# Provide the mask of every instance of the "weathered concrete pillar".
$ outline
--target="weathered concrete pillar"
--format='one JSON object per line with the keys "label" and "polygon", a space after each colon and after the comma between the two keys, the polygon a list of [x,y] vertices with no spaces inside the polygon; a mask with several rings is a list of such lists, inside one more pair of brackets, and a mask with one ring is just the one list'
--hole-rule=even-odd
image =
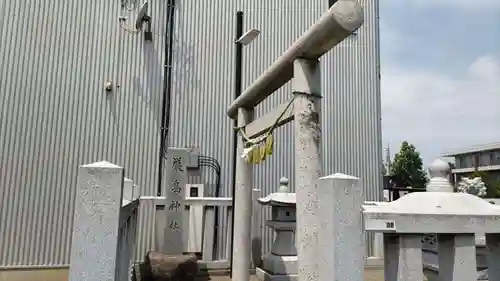
{"label": "weathered concrete pillar", "polygon": [[486,243],[488,254],[487,261],[488,259],[488,281],[500,281],[500,234],[496,233],[492,234],[486,234]]}
{"label": "weathered concrete pillar", "polygon": [[[314,261],[319,263],[318,267],[319,281],[340,280],[363,281],[364,277],[365,254],[362,209],[364,198],[363,190],[359,182],[358,178],[342,174],[335,174],[320,178],[317,182],[318,190],[321,195],[318,199],[319,203],[319,207],[316,214],[317,222],[320,226],[318,230],[318,251],[310,258]],[[299,256],[299,266],[301,266],[303,256]],[[304,225],[298,225],[297,229],[304,228]]]}
{"label": "weathered concrete pillar", "polygon": [[442,280],[465,281],[476,280],[477,271],[476,264],[475,239],[474,234],[438,234],[438,248],[439,270],[439,278]]}
{"label": "weathered concrete pillar", "polygon": [[79,170],[76,194],[71,251],[71,262],[69,272],[69,281],[92,281],[115,280],[117,265],[117,251],[119,235],[119,220],[122,201],[124,174],[124,169],[108,162],[104,161],[80,166]]}
{"label": "weathered concrete pillar", "polygon": [[422,271],[423,262],[422,260],[421,235],[417,234],[397,234],[383,233],[384,247],[385,280],[390,281],[420,281],[424,280],[423,269]]}
{"label": "weathered concrete pillar", "polygon": [[[234,197],[234,223],[233,227],[234,239],[233,241],[234,245],[232,255],[232,264],[232,279],[240,281],[249,281],[250,277],[251,255],[251,236],[252,230],[251,226],[252,222],[253,197],[252,193],[253,187],[252,181],[253,175],[253,169],[251,164],[246,162],[241,156],[245,147],[245,141],[242,135],[239,133],[237,144],[236,177],[236,187]],[[238,127],[243,127],[252,121],[253,117],[253,112],[240,107],[238,110]]]}
{"label": "weathered concrete pillar", "polygon": [[294,96],[295,153],[295,176],[297,207],[297,221],[298,227],[296,232],[297,250],[299,263],[298,277],[300,281],[318,281],[319,263],[318,254],[321,250],[319,243],[318,233],[322,227],[319,222],[318,211],[318,200],[321,195],[315,181],[321,177],[322,171],[321,153],[320,98],[320,86],[321,88],[319,61],[315,60],[297,59],[294,63],[294,76],[292,80],[292,88]]}

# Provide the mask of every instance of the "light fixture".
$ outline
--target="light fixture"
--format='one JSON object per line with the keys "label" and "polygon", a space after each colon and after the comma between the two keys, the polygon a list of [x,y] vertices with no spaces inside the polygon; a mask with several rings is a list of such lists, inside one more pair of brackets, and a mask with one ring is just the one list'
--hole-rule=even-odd
{"label": "light fixture", "polygon": [[237,43],[244,45],[247,45],[251,43],[255,38],[259,36],[260,32],[259,30],[252,28],[245,33],[239,38],[234,42]]}
{"label": "light fixture", "polygon": [[151,29],[151,17],[147,14],[148,12],[148,2],[146,1],[141,7],[138,14],[136,18],[135,26],[137,30],[141,30],[144,22],[146,26],[144,33],[144,37],[146,41],[152,41],[153,37]]}

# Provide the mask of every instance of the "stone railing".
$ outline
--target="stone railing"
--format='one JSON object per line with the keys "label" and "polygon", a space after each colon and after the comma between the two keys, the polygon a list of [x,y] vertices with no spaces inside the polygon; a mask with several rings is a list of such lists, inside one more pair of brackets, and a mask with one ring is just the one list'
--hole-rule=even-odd
{"label": "stone railing", "polygon": [[136,242],[138,215],[138,210],[139,200],[127,201],[124,200],[124,204],[121,209],[120,214],[119,222],[117,263],[117,276],[116,280],[129,280],[131,276],[131,270],[134,263],[134,254]]}
{"label": "stone railing", "polygon": [[[282,178],[278,192],[260,198],[260,190],[253,190],[253,217],[251,234],[253,245],[251,260],[257,271],[257,277],[263,280],[286,278],[293,280],[300,280],[301,260],[306,259],[318,268],[317,275],[310,280],[363,280],[363,269],[366,263],[364,231],[376,232],[381,241],[379,246],[385,273],[385,280],[424,280],[424,271],[428,280],[476,280],[478,259],[476,234],[484,235],[484,264],[488,269],[489,280],[500,280],[497,262],[500,252],[500,207],[471,194],[453,193],[446,176],[449,168],[445,162],[435,161],[431,168],[431,179],[426,192],[410,193],[393,202],[366,202],[358,178],[341,174],[336,174],[318,179],[316,185],[321,194],[317,199],[318,210],[313,215],[321,225],[318,236],[321,246],[314,255],[298,251],[295,231],[304,225],[296,225],[296,195],[288,191],[288,179]],[[124,281],[129,280],[133,262],[141,261],[148,251],[169,252],[173,248],[179,249],[179,255],[196,254],[200,269],[228,269],[231,258],[232,198],[192,197],[182,197],[182,202],[175,213],[166,209],[172,206],[168,197],[141,197],[135,200],[132,181],[123,178],[123,168],[106,162],[100,162],[80,167],[76,197],[69,281],[90,281],[105,280]],[[261,254],[261,207],[256,204],[266,205],[272,208],[272,218],[265,224],[276,231],[276,238],[269,253]],[[216,208],[222,211],[228,224],[223,239],[226,246],[222,254],[217,254],[214,245],[218,243],[214,234]],[[165,229],[170,228],[181,233],[174,241]],[[433,250],[433,262],[426,261],[425,253]],[[175,228],[170,225],[174,218],[178,223]]]}
{"label": "stone railing", "polygon": [[[177,241],[182,247],[182,254],[188,253],[197,255],[199,259],[198,264],[200,269],[213,270],[228,270],[230,266],[232,235],[232,197],[186,197],[183,204],[182,221],[181,226],[183,233],[181,241]],[[164,213],[166,197],[142,196],[139,200],[139,224],[142,229],[138,232],[137,245],[135,255],[135,262],[143,262],[146,254],[149,250],[164,252],[170,242],[165,238],[163,229],[167,228],[167,220]],[[254,209],[254,224],[255,228],[252,232],[254,262],[259,262],[261,257],[260,207]],[[227,223],[222,234],[215,236],[216,216],[216,208],[223,215],[222,219]],[[255,204],[258,204],[257,200],[260,196],[260,189],[253,190]],[[222,252],[218,252],[218,243],[223,243]],[[221,242],[217,237],[223,238]]]}

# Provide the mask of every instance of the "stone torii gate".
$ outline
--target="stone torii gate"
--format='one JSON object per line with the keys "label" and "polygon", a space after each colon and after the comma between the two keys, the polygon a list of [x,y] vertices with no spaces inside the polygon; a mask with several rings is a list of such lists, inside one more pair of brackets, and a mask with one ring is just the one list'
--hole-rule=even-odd
{"label": "stone torii gate", "polygon": [[[316,216],[319,195],[314,182],[322,175],[321,152],[320,100],[321,96],[320,57],[329,51],[362,26],[364,19],[363,9],[356,0],[339,0],[313,25],[299,38],[228,107],[227,114],[230,118],[235,119],[241,132],[238,137],[237,147],[239,155],[243,154],[248,144],[247,140],[262,136],[271,129],[295,121],[295,174],[297,205],[297,230],[296,234],[298,261],[298,277],[300,281],[309,281],[318,280],[318,265],[320,261],[316,257],[320,247],[317,237],[320,225]],[[249,281],[249,271],[251,255],[252,177],[252,164],[245,161],[242,157],[238,157],[236,167],[236,182],[233,231],[234,239],[232,258],[233,270],[233,280]],[[292,81],[293,100],[278,106],[263,116],[254,120],[253,115],[254,108],[290,80]]]}

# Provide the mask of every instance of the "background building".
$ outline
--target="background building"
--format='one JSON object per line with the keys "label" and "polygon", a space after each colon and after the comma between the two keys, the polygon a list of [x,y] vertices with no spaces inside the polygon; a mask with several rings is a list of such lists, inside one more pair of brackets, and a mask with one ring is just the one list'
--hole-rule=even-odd
{"label": "background building", "polygon": [[[126,175],[138,185],[142,195],[155,195],[158,188],[163,97],[170,92],[169,146],[192,147],[202,155],[216,160],[220,166],[220,184],[213,171],[204,166],[191,173],[190,183],[205,183],[207,192],[213,192],[219,186],[221,196],[230,196],[232,186],[233,122],[224,114],[233,97],[233,47],[236,11],[243,10],[245,29],[256,28],[262,32],[256,41],[244,48],[243,85],[248,85],[280,55],[332,4],[330,0],[292,0],[270,1],[219,0],[209,1],[148,1],[154,40],[145,41],[142,33],[136,34],[121,28],[118,19],[121,15],[128,17],[126,24],[131,27],[140,4],[139,0],[38,2],[0,0],[0,35],[3,40],[0,46],[0,144],[0,267],[65,266],[69,264],[69,251],[77,168],[82,164],[106,160],[125,167]],[[378,0],[360,0],[365,9],[365,25],[322,59],[323,107],[322,121],[324,174],[341,172],[360,177],[368,200],[382,199],[381,146],[381,125]],[[280,176],[289,177],[293,189],[293,123],[277,130],[274,155],[255,168],[255,184],[266,194],[277,188]],[[289,84],[259,107],[256,114],[262,114],[291,96]],[[170,47],[167,35],[173,21],[173,41]],[[107,82],[113,83],[113,91],[109,93],[104,90]],[[172,80],[163,79],[171,67]],[[173,20],[168,16],[171,8],[176,8]],[[172,53],[171,66],[165,55]]]}
{"label": "background building", "polygon": [[467,148],[454,150],[444,154],[443,157],[453,157],[455,160],[455,166],[451,172],[455,178],[455,182],[457,182],[463,177],[468,177],[475,171],[483,171],[488,173],[488,175],[500,180],[500,143],[489,143],[491,144],[478,145]]}

